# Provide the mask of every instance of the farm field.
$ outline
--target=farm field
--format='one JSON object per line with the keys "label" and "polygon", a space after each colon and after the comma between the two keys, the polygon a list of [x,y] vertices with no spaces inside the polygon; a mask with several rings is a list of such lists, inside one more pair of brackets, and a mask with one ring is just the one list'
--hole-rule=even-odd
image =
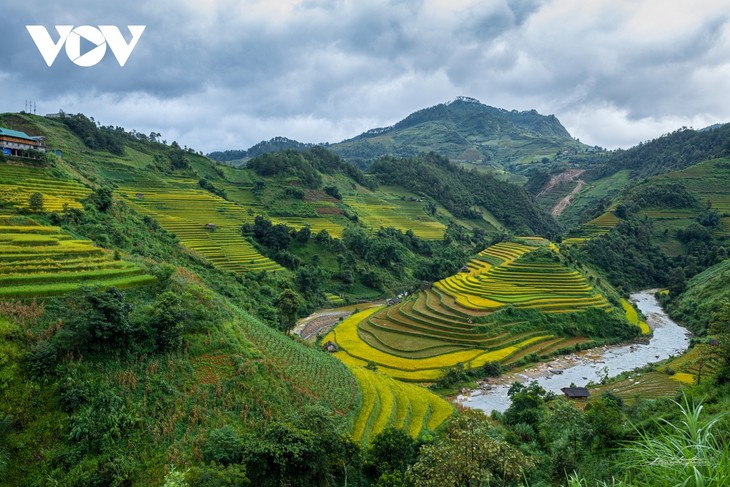
{"label": "farm field", "polygon": [[637,326],[641,329],[643,335],[647,335],[651,333],[651,329],[645,321],[640,319],[638,314],[636,310],[631,303],[626,300],[622,298],[621,300],[621,304],[626,314],[628,321]]}
{"label": "farm field", "polygon": [[503,242],[486,249],[476,258],[491,265],[487,268],[476,268],[480,263],[475,262],[471,264],[475,269],[470,272],[463,272],[437,282],[434,286],[445,293],[451,295],[459,305],[469,309],[494,311],[508,304],[519,308],[538,309],[544,312],[560,312],[573,311],[593,307],[608,309],[610,306],[604,297],[596,292],[585,280],[581,274],[555,262],[531,262],[520,257],[531,252],[536,248],[519,243]]}
{"label": "farm field", "polygon": [[260,254],[240,233],[240,226],[245,222],[253,222],[253,216],[237,205],[205,191],[194,188],[127,186],[118,190],[126,195],[131,205],[142,214],[155,218],[163,228],[177,235],[182,244],[198,253],[216,267],[238,273],[253,271],[276,271],[284,269],[273,261]]}
{"label": "farm field", "polygon": [[492,361],[512,364],[528,356],[547,357],[589,342],[590,338],[559,336],[520,320],[480,325],[479,320],[506,306],[535,310],[545,313],[567,313],[596,308],[608,311],[612,308],[606,299],[589,285],[580,274],[556,262],[527,257],[536,250],[550,252],[548,242],[541,239],[525,239],[532,245],[510,242],[501,242],[485,250],[467,264],[468,270],[438,282],[401,302],[385,307],[372,308],[353,315],[342,322],[323,339],[337,344],[340,350],[335,354],[350,366],[376,365],[379,371],[404,381],[427,382],[441,378],[446,369],[459,363],[468,368],[476,368]]}
{"label": "farm field", "polygon": [[428,216],[424,210],[425,202],[412,196],[408,197],[390,192],[386,189],[378,195],[368,192],[345,195],[343,201],[360,215],[360,220],[368,226],[376,230],[382,227],[393,227],[403,232],[411,230],[419,237],[426,239],[437,240],[442,238],[446,228],[444,224]]}
{"label": "farm field", "polygon": [[89,195],[91,191],[81,183],[68,180],[64,181],[53,177],[44,169],[32,167],[7,164],[0,164],[0,199],[4,204],[9,204],[18,209],[27,209],[29,205],[29,197],[36,192],[43,194],[43,210],[51,212],[59,212],[67,208],[81,208],[80,200]]}
{"label": "farm field", "polygon": [[113,254],[95,246],[89,240],[77,240],[58,227],[40,225],[31,219],[23,217],[0,216],[0,297],[7,298],[16,297],[57,295],[74,290],[84,285],[127,287],[149,284],[155,281],[154,277],[145,273],[140,267],[133,263],[121,260],[114,260]]}
{"label": "farm field", "polygon": [[358,382],[363,393],[362,405],[353,425],[353,439],[365,444],[388,427],[405,430],[410,436],[417,438],[423,430],[436,430],[453,412],[453,407],[442,398],[418,386],[401,382],[385,375],[355,366],[350,369]]}
{"label": "farm field", "polygon": [[607,233],[616,226],[617,226],[620,220],[611,210],[604,213],[582,225],[581,229],[576,232],[571,232],[571,236],[564,239],[562,243],[565,245],[576,244],[581,244],[590,238],[594,238]]}
{"label": "farm field", "polygon": [[680,171],[675,171],[649,179],[654,183],[681,183],[687,191],[691,195],[699,202],[699,206],[695,208],[681,208],[651,207],[643,209],[639,214],[651,218],[654,222],[654,239],[660,247],[670,255],[679,255],[682,251],[682,244],[676,238],[677,230],[683,229],[695,221],[700,214],[705,211],[708,205],[720,214],[720,224],[712,230],[716,237],[730,233],[730,187],[727,182],[730,178],[730,160],[726,158],[711,160],[694,165]]}

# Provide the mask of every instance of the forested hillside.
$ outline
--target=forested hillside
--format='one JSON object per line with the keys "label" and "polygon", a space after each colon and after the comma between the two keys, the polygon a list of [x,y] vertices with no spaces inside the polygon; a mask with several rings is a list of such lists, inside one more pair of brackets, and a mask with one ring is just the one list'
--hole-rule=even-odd
{"label": "forested hillside", "polygon": [[385,158],[375,161],[368,171],[385,184],[401,184],[412,191],[425,194],[439,201],[455,215],[478,220],[485,209],[507,227],[521,233],[529,233],[554,237],[559,233],[559,227],[551,217],[535,206],[524,189],[497,180],[492,176],[462,169],[452,164],[449,160],[434,153],[430,153],[416,157],[404,159]]}

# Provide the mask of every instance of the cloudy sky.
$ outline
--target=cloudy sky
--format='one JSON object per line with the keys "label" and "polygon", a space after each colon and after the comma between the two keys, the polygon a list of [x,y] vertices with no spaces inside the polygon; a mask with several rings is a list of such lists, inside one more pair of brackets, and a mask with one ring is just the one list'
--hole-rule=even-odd
{"label": "cloudy sky", "polygon": [[[496,107],[555,114],[572,134],[584,142],[611,148],[629,146],[684,126],[699,128],[718,122],[730,122],[730,0],[241,0],[170,0],[111,2],[93,0],[3,2],[0,36],[0,111],[21,111],[27,99],[36,100],[38,113],[82,112],[107,125],[119,125],[146,133],[160,131],[165,139],[204,151],[247,147],[278,134],[306,142],[336,142],[372,128],[391,125],[414,111],[465,95]],[[147,26],[125,66],[121,68],[109,49],[101,63],[87,68],[73,64],[63,48],[52,66],[48,68],[25,26],[44,25],[56,42],[55,25],[117,25],[130,41],[127,25]]]}

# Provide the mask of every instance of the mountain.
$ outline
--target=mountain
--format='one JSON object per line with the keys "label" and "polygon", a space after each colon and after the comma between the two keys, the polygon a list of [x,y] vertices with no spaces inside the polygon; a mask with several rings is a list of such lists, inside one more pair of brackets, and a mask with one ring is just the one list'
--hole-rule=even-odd
{"label": "mountain", "polygon": [[[417,111],[392,126],[372,129],[350,139],[337,143],[323,145],[363,169],[377,159],[385,156],[412,157],[424,152],[434,152],[461,165],[512,171],[521,169],[521,165],[536,161],[567,160],[578,153],[593,152],[596,148],[590,148],[573,139],[554,115],[544,116],[535,110],[519,111],[491,107],[469,97],[458,97],[454,100]],[[275,137],[268,141],[263,141],[246,150],[230,150],[213,152],[207,155],[212,159],[234,165],[240,165],[250,158],[266,153],[289,149],[301,150],[314,146],[283,137]]]}
{"label": "mountain", "polygon": [[501,169],[515,169],[520,165],[545,158],[549,159],[587,150],[586,146],[574,140],[554,115],[544,116],[535,111],[510,111],[485,105],[473,98],[459,97],[453,101],[417,111],[392,126],[373,129],[351,139],[332,145],[331,149],[347,160],[363,166],[382,156],[411,157],[423,152],[435,152],[457,163],[472,164]]}

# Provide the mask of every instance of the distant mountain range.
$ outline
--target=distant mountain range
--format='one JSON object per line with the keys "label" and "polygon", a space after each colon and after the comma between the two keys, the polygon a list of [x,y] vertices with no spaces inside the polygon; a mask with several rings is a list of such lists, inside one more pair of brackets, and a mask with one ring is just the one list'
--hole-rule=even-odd
{"label": "distant mountain range", "polygon": [[[325,145],[345,159],[362,167],[383,156],[411,157],[423,152],[435,152],[455,162],[470,165],[483,165],[499,169],[508,169],[545,158],[552,160],[558,157],[586,151],[588,147],[573,138],[554,115],[543,116],[534,110],[525,111],[507,110],[486,105],[473,98],[459,97],[454,100],[417,111],[392,126],[372,129],[352,138],[338,143]],[[267,142],[260,142],[246,151],[211,152],[210,157],[221,162],[244,161],[261,153],[285,149],[302,149],[312,146],[283,137],[277,137]]]}

